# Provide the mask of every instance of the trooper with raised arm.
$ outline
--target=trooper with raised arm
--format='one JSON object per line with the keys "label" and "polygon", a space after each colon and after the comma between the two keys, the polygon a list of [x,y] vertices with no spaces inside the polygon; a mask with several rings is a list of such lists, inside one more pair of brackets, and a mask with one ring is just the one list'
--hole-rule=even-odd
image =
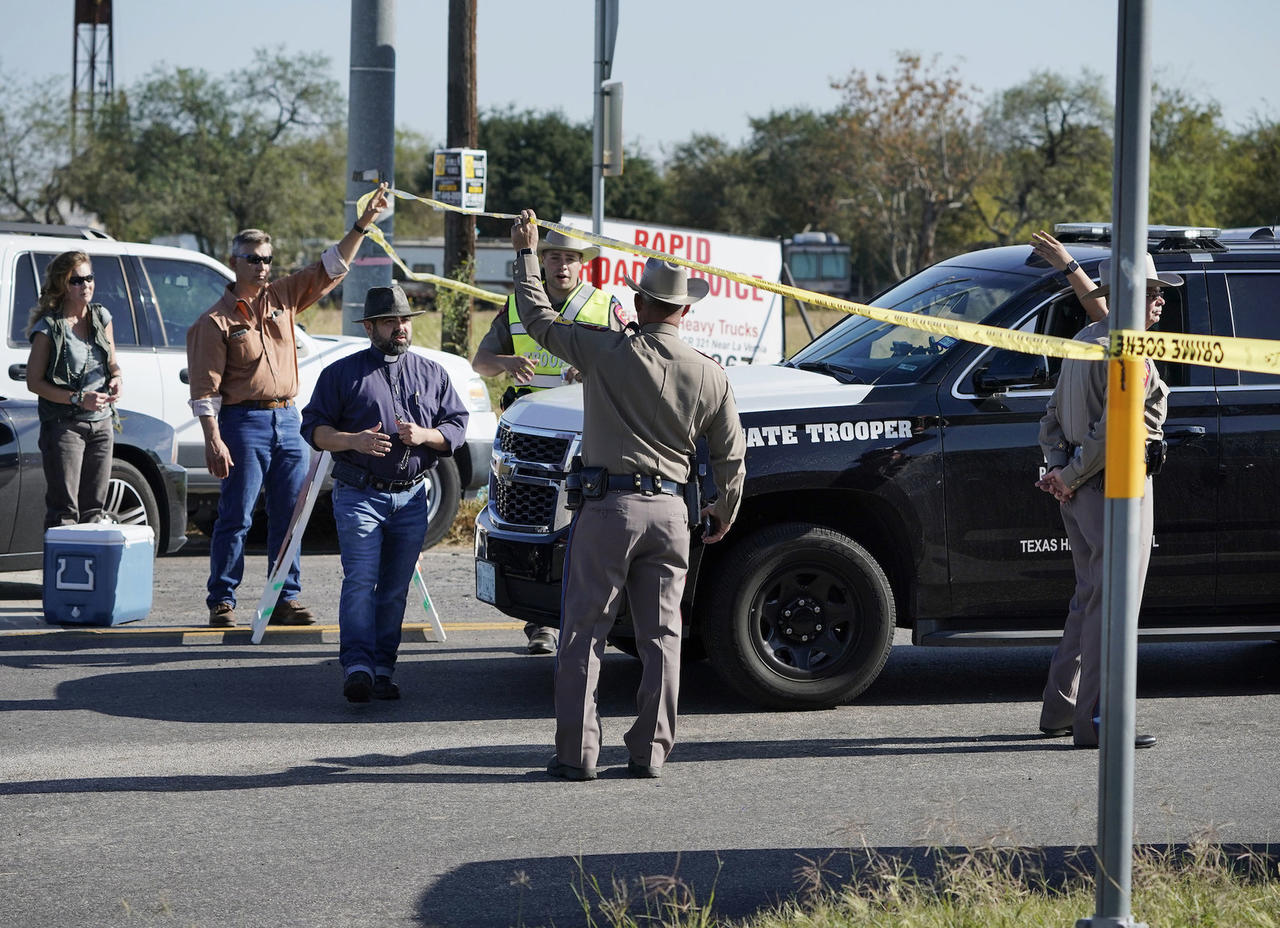
{"label": "trooper with raised arm", "polygon": [[705,437],[719,497],[700,511],[711,525],[702,542],[717,543],[729,530],[740,504],[745,474],[745,442],[729,382],[721,366],[681,341],[678,324],[690,305],[705,297],[709,285],[680,266],[650,258],[639,282],[626,278],[633,291],[638,331],[616,332],[607,327],[566,323],[552,307],[538,275],[536,216],[527,209],[513,227],[515,299],[521,321],[533,339],[583,374],[582,505],[575,513],[566,555],[561,634],[555,681],[556,751],[547,768],[551,776],[578,781],[595,779],[602,734],[596,698],[601,658],[625,591],[643,667],[637,699],[638,718],[625,735],[629,776],[657,778],[675,743],[681,648],[681,598],[689,561],[690,517],[683,491],[686,482],[697,479],[690,464],[698,439]]}
{"label": "trooper with raised arm", "polygon": [[[472,361],[472,368],[483,376],[509,375],[513,382],[503,397],[503,409],[521,395],[581,380],[581,376],[573,367],[531,338],[520,321],[513,294],[496,314]],[[552,307],[566,320],[607,327],[619,332],[624,327],[623,308],[616,298],[580,279],[584,267],[599,254],[599,248],[551,229],[539,242],[537,251],[542,271],[543,287]],[[529,654],[551,654],[557,649],[557,627],[527,621],[524,630]]]}
{"label": "trooper with raised arm", "polygon": [[[1097,716],[1101,676],[1102,610],[1105,499],[1104,480],[1108,362],[1065,359],[1040,427],[1040,444],[1048,469],[1035,486],[1057,498],[1070,544],[1076,583],[1062,637],[1053,655],[1043,695],[1040,728],[1047,737],[1072,736],[1075,747],[1096,748],[1099,742]],[[1152,477],[1163,462],[1163,429],[1169,392],[1152,360],[1144,359],[1144,413],[1148,446],[1148,471],[1140,511],[1140,560],[1136,571],[1139,596],[1144,588],[1153,535]],[[1162,288],[1182,286],[1184,280],[1177,274],[1158,274],[1151,256],[1147,254],[1146,329],[1159,322],[1164,304]],[[1081,330],[1074,339],[1104,345],[1110,343],[1104,303],[1104,317]],[[1109,294],[1110,258],[1100,263],[1102,286],[1089,290],[1086,297],[1100,301]],[[1134,746],[1150,748],[1157,740],[1151,735],[1138,735]]]}

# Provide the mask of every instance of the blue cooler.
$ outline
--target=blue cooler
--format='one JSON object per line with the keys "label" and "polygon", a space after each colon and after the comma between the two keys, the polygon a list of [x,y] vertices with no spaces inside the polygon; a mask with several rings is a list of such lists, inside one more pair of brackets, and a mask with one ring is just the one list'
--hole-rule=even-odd
{"label": "blue cooler", "polygon": [[43,596],[44,617],[47,622],[111,626],[146,618],[152,606],[154,534],[150,526],[95,523],[53,527],[47,530],[44,537]]}

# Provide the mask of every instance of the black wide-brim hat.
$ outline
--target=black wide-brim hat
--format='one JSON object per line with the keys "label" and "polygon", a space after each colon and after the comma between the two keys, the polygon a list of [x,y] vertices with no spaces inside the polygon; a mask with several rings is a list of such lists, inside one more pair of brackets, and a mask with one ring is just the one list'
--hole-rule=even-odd
{"label": "black wide-brim hat", "polygon": [[424,314],[427,310],[413,310],[402,288],[394,283],[389,287],[374,287],[369,289],[366,295],[364,307],[364,314],[361,321],[370,321],[378,318],[415,316]]}

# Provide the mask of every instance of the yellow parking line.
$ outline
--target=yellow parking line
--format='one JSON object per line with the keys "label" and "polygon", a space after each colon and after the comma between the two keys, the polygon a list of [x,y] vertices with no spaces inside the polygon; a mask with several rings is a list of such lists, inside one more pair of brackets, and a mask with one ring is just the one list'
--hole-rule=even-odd
{"label": "yellow parking line", "polygon": [[[76,635],[111,637],[115,636],[180,634],[184,637],[213,637],[249,635],[252,630],[248,625],[229,628],[216,628],[185,626],[138,626],[82,627],[51,626],[47,628],[21,629],[0,629],[0,637],[13,637],[67,634]],[[442,623],[446,631],[459,631],[510,630],[523,629],[525,623],[513,621],[460,620]],[[335,624],[318,624],[307,626],[268,626],[265,634],[269,637],[308,634],[338,633],[340,627]],[[402,629],[407,633],[421,632],[430,633],[432,629],[429,623],[406,623]]]}

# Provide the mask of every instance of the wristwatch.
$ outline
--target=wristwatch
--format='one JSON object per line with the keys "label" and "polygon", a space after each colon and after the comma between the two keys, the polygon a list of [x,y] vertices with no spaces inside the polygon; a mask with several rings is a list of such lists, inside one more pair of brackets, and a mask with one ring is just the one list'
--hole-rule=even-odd
{"label": "wristwatch", "polygon": [[522,248],[517,252],[518,256],[533,255],[534,253],[531,248],[526,247]]}
{"label": "wristwatch", "polygon": [[80,389],[71,393],[70,398],[70,404],[74,407],[78,407],[82,404],[84,396],[84,390]]}
{"label": "wristwatch", "polygon": [[1078,261],[1073,259],[1062,270],[1063,273],[1068,275],[1079,269],[1080,265]]}
{"label": "wristwatch", "polygon": [[353,223],[352,231],[358,232],[362,235],[368,235],[370,230],[368,226],[362,228],[358,224],[358,222]]}

